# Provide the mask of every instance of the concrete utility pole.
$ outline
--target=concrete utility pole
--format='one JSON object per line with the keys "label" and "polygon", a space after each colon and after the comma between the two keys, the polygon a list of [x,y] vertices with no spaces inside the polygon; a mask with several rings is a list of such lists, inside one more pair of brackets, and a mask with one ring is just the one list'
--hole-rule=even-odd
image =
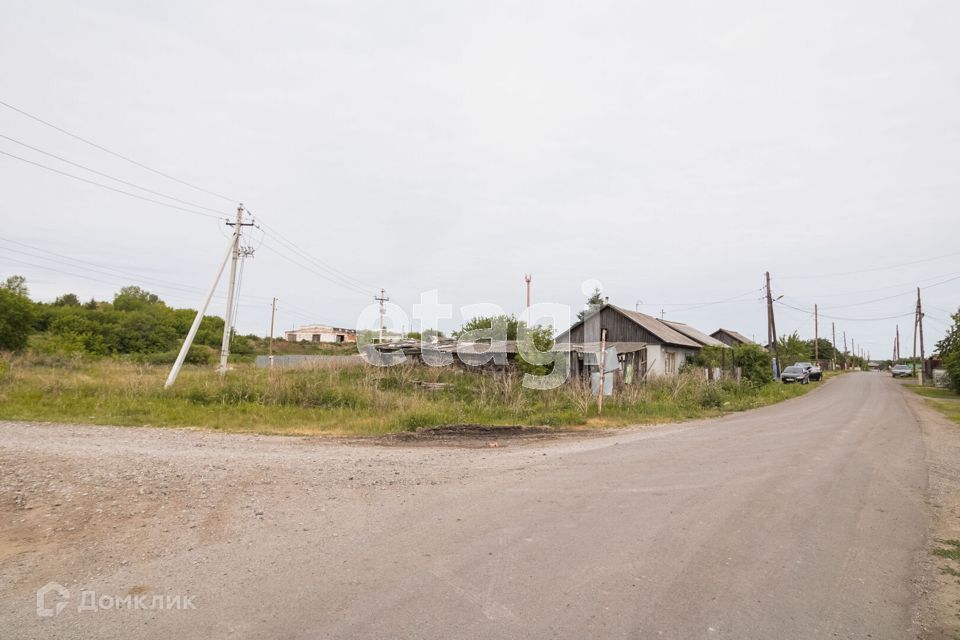
{"label": "concrete utility pole", "polygon": [[221,278],[227,262],[234,248],[234,241],[231,239],[215,277],[209,289],[206,297],[202,305],[199,309],[190,328],[179,353],[165,383],[165,388],[170,388],[176,380],[211,300],[215,292]]}
{"label": "concrete utility pole", "polygon": [[597,402],[598,410],[598,414],[602,412],[605,377],[606,341],[607,329],[601,329],[601,336],[599,360],[599,388]]}
{"label": "concrete utility pole", "polygon": [[844,357],[844,370],[846,369],[847,361],[847,353],[848,355],[847,346],[847,339],[845,331],[843,331],[843,335],[844,351],[843,350]]}
{"label": "concrete utility pole", "polygon": [[899,362],[900,358],[900,342],[899,327],[897,323],[896,327],[895,348],[894,356],[895,362]]}
{"label": "concrete utility pole", "polygon": [[818,333],[818,307],[816,303],[815,305],[815,362],[819,360],[818,341],[819,340]]}
{"label": "concrete utility pole", "polygon": [[379,302],[380,309],[379,310],[379,343],[383,342],[385,312],[385,302],[389,301],[389,297],[385,296],[385,290],[382,288],[379,296],[375,296],[375,300]]}
{"label": "concrete utility pole", "polygon": [[269,346],[268,350],[269,356],[269,363],[271,369],[274,365],[273,346],[274,337],[275,317],[277,297],[273,297],[272,302],[271,318],[269,340]]}
{"label": "concrete utility pole", "polygon": [[531,302],[531,283],[532,277],[529,273],[525,274],[526,290],[526,308],[530,308]]}
{"label": "concrete utility pole", "polygon": [[923,326],[922,322],[923,318],[922,306],[919,286],[917,292],[917,311],[919,328],[920,348],[920,354],[921,366],[919,382],[922,386],[923,383],[923,376],[925,357],[923,335]]}
{"label": "concrete utility pole", "polygon": [[768,344],[770,344],[773,350],[775,359],[775,377],[779,378],[780,370],[780,362],[777,343],[773,305],[769,272],[765,272],[766,286],[767,307],[768,319]]}
{"label": "concrete utility pole", "polygon": [[232,335],[234,302],[236,284],[237,268],[241,253],[240,241],[243,226],[253,226],[253,223],[243,223],[243,205],[239,204],[237,211],[236,222],[227,224],[234,227],[230,274],[227,294],[226,313],[224,319],[224,331],[222,340],[220,362],[218,370],[221,377],[226,374],[229,355],[230,341]]}
{"label": "concrete utility pole", "polygon": [[832,336],[832,344],[831,342],[832,350],[832,370],[836,370],[837,366],[836,357],[836,343],[835,322],[831,322]]}

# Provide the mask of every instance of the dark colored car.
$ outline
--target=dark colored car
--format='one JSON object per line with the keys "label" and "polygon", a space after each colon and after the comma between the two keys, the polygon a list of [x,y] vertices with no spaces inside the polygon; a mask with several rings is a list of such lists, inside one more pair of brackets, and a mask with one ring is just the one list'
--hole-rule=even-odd
{"label": "dark colored car", "polygon": [[794,366],[803,368],[808,374],[809,380],[814,381],[818,381],[822,380],[822,369],[817,364],[809,362],[796,362]]}
{"label": "dark colored car", "polygon": [[809,384],[809,374],[807,370],[801,366],[787,366],[781,374],[780,378],[783,383],[797,382],[801,384]]}
{"label": "dark colored car", "polygon": [[913,370],[911,366],[903,364],[899,364],[892,367],[891,371],[892,377],[913,377]]}

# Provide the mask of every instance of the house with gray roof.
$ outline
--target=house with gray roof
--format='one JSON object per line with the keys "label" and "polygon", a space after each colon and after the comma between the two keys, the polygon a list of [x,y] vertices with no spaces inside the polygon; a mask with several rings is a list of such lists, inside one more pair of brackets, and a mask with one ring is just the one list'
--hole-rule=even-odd
{"label": "house with gray roof", "polygon": [[592,311],[584,318],[556,337],[555,342],[557,351],[570,351],[571,376],[576,377],[586,375],[597,369],[595,353],[599,351],[602,330],[606,330],[606,344],[617,348],[622,371],[626,377],[640,379],[650,375],[675,375],[683,364],[706,344],[717,345],[721,343],[687,324],[663,320],[635,311],[629,310],[607,303]]}

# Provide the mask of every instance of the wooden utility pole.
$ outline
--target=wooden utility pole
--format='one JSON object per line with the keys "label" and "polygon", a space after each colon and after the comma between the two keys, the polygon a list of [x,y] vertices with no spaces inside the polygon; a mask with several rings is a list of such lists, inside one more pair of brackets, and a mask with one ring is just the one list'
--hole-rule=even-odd
{"label": "wooden utility pole", "polygon": [[273,347],[274,337],[275,317],[277,297],[273,297],[272,302],[271,321],[270,325],[269,344],[268,352],[269,354],[269,365],[272,369],[274,365]]}
{"label": "wooden utility pole", "polygon": [[913,375],[916,375],[916,366],[917,344],[917,337],[919,318],[919,295],[915,309],[915,317],[913,331],[913,341],[912,364],[912,371]]}
{"label": "wooden utility pole", "polygon": [[606,355],[605,350],[607,330],[605,329],[601,329],[601,335],[599,361],[599,388],[597,401],[598,409],[598,414],[602,413],[604,385],[605,379],[605,363]]}
{"label": "wooden utility pole", "polygon": [[895,349],[894,356],[895,362],[899,362],[900,358],[900,343],[899,326],[897,323],[896,328]]}
{"label": "wooden utility pole", "polygon": [[773,304],[770,281],[770,275],[767,271],[765,274],[766,284],[767,309],[768,317],[768,343],[773,349],[775,361],[775,377],[779,378],[780,372],[780,363],[778,351]]}
{"label": "wooden utility pole", "polygon": [[920,356],[921,366],[919,382],[922,386],[923,383],[923,376],[925,357],[923,335],[923,326],[922,322],[923,318],[922,306],[919,286],[917,289],[917,311],[919,328],[920,350]]}
{"label": "wooden utility pole", "polygon": [[818,328],[818,306],[819,305],[815,304],[815,361],[819,367],[818,361],[819,359],[818,341],[819,339]]}

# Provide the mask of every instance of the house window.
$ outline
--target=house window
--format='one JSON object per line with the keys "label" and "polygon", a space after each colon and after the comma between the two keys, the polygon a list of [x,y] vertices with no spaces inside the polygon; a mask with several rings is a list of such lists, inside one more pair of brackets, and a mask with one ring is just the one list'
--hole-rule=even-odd
{"label": "house window", "polygon": [[320,342],[321,340],[321,335],[319,334],[313,334],[311,337],[312,341],[315,342]]}
{"label": "house window", "polygon": [[676,374],[676,352],[666,351],[664,352],[665,366],[665,374]]}
{"label": "house window", "polygon": [[340,343],[345,342],[345,335],[343,334],[337,334],[336,337],[336,342]]}

